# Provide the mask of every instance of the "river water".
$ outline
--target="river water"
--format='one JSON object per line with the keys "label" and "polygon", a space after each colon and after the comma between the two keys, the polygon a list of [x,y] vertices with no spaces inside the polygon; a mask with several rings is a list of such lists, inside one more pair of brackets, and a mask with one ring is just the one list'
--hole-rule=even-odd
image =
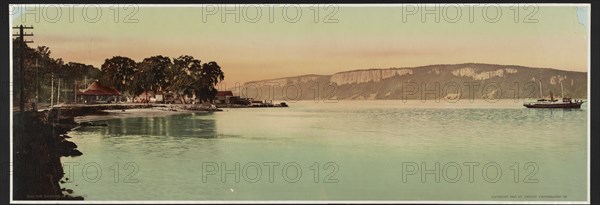
{"label": "river water", "polygon": [[74,194],[84,196],[86,200],[477,200],[578,201],[587,199],[587,152],[588,102],[580,110],[544,109],[526,109],[518,102],[504,100],[494,103],[484,101],[449,103],[410,101],[341,101],[337,103],[308,102],[296,102],[285,108],[224,109],[224,112],[211,113],[177,114],[160,117],[143,117],[101,120],[110,126],[78,128],[69,134],[85,155],[79,157],[62,159],[66,175],[63,187],[75,190]]}

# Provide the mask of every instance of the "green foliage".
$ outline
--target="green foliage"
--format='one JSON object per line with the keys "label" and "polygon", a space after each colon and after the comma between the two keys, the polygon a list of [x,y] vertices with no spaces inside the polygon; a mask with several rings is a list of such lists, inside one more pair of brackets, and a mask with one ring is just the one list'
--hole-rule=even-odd
{"label": "green foliage", "polygon": [[[211,101],[217,93],[216,84],[224,79],[224,73],[216,62],[203,63],[198,59],[188,55],[183,55],[172,60],[168,57],[160,55],[145,58],[140,62],[136,62],[128,57],[116,56],[105,60],[100,69],[93,66],[74,62],[65,63],[61,58],[56,59],[51,57],[50,47],[40,46],[34,49],[25,45],[24,50],[24,85],[27,99],[33,99],[36,94],[36,87],[43,89],[40,94],[42,101],[49,101],[52,79],[54,79],[55,83],[60,79],[62,84],[72,91],[76,81],[82,82],[86,78],[89,83],[99,79],[102,84],[111,86],[122,92],[126,91],[136,96],[148,91],[160,91],[171,92],[182,98],[196,96],[196,99],[203,101]],[[14,76],[17,80],[20,76],[19,57],[20,43],[17,38],[13,43]],[[15,93],[18,93],[18,83],[15,83]],[[18,104],[18,95],[15,96],[15,104]]]}
{"label": "green foliage", "polygon": [[200,80],[199,72],[201,69],[201,61],[193,58],[192,56],[184,55],[174,59],[173,72],[170,73],[170,78],[174,80],[170,88],[173,92],[181,96],[182,101],[185,103],[185,97],[192,97],[195,92],[194,83]]}
{"label": "green foliage", "polygon": [[140,89],[153,91],[155,92],[163,90],[168,87],[173,82],[167,78],[167,73],[171,70],[173,65],[169,57],[159,56],[148,57],[138,64],[138,69],[134,76],[133,84],[137,84],[141,86],[136,89],[139,93]]}
{"label": "green foliage", "polygon": [[172,91],[179,95],[190,97],[195,95],[198,100],[205,101],[211,101],[215,96],[217,92],[215,87],[218,82],[224,80],[224,74],[220,67],[216,62],[212,62],[201,64],[201,60],[194,59],[192,56],[184,55],[174,59],[174,66],[171,74],[173,81],[171,88]]}
{"label": "green foliage", "polygon": [[199,80],[194,83],[193,85],[196,96],[199,100],[206,101],[212,101],[216,95],[217,91],[215,87],[218,82],[224,80],[224,74],[219,66],[216,62],[212,61],[211,62],[202,64],[202,66],[199,72]]}
{"label": "green foliage", "polygon": [[[65,64],[61,58],[56,59],[51,57],[51,51],[49,47],[45,46],[39,46],[36,48],[32,48],[25,44],[23,48],[23,65],[24,69],[23,76],[23,84],[26,101],[33,99],[38,95],[40,102],[50,102],[52,78],[56,84],[60,78],[62,86],[67,86],[71,93],[76,81],[81,81],[86,78],[91,81],[98,78],[102,75],[100,70],[91,65],[72,62]],[[17,83],[21,75],[20,64],[20,49],[21,45],[18,38],[13,41],[13,78]],[[21,88],[15,82],[14,93],[19,93]],[[18,104],[20,95],[16,94],[14,98],[14,105]]]}
{"label": "green foliage", "polygon": [[111,85],[122,93],[126,90],[129,90],[129,85],[132,83],[133,75],[137,70],[137,63],[133,60],[129,58],[120,56],[116,56],[105,60],[101,67],[102,71],[102,83],[107,85]]}

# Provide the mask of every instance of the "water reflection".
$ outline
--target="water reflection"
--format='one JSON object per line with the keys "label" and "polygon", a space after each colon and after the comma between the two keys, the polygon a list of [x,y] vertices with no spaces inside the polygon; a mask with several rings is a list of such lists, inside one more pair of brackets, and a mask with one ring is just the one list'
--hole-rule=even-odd
{"label": "water reflection", "polygon": [[[94,144],[94,148],[103,150],[102,153],[110,153],[115,156],[113,158],[124,158],[138,162],[142,159],[169,159],[173,158],[192,159],[184,156],[189,155],[194,155],[198,152],[208,152],[214,156],[220,153],[219,149],[220,145],[219,140],[211,140],[218,137],[216,129],[216,123],[213,114],[209,113],[188,113],[165,116],[130,118],[113,119],[97,122],[100,123],[106,123],[108,127],[83,127],[72,134],[85,138],[85,140]],[[82,144],[81,147],[84,153],[94,152],[92,147]],[[91,156],[84,154],[86,158]]]}
{"label": "water reflection", "polygon": [[[441,109],[401,107],[402,102],[362,102],[358,101],[326,105],[309,102],[285,109],[227,109],[223,112],[208,114],[191,114],[160,117],[130,118],[107,120],[108,127],[87,127],[74,131],[71,136],[85,155],[75,158],[63,158],[64,162],[97,162],[107,169],[103,176],[110,177],[97,183],[81,183],[68,187],[88,196],[89,200],[127,199],[140,200],[289,200],[296,199],[311,200],[328,199],[332,200],[375,199],[416,200],[428,197],[437,200],[463,200],[468,199],[489,200],[490,195],[497,192],[508,193],[514,192],[535,195],[542,193],[559,193],[569,196],[565,200],[585,199],[587,156],[587,110],[536,109],[502,106],[491,109],[468,104],[461,108]],[[401,183],[402,162],[427,162],[428,166],[435,162],[479,162],[479,172],[484,163],[497,162],[502,166],[502,180],[498,183],[488,183],[477,174],[474,184],[468,182],[467,170],[463,169],[463,180],[458,183],[421,183],[419,173],[413,176],[409,183]],[[202,162],[226,162],[228,167],[235,162],[250,162],[280,162],[274,184],[268,182],[268,170],[263,166],[262,180],[257,183],[235,182],[222,183],[217,173],[212,181],[202,182]],[[341,183],[314,183],[310,166],[316,162],[336,162],[341,168],[336,176]],[[115,184],[111,178],[113,173],[109,167],[115,163],[135,162],[141,168],[135,176],[141,183],[123,183]],[[525,162],[534,162],[539,165],[539,172],[534,176],[541,181],[536,184],[513,183],[511,165],[517,161],[522,168]],[[282,165],[288,162],[298,162],[304,171],[299,183],[288,183],[282,179]],[[521,172],[523,178],[530,172]]]}
{"label": "water reflection", "polygon": [[104,123],[108,124],[108,128],[96,130],[103,135],[111,137],[119,137],[128,135],[147,136],[185,137],[207,138],[216,138],[216,123],[211,113],[195,113],[193,114],[185,114],[162,117],[125,118],[105,121]]}
{"label": "water reflection", "polygon": [[538,119],[543,120],[560,120],[579,119],[583,119],[587,118],[584,116],[588,113],[585,110],[581,109],[559,109],[543,108],[539,108],[537,109],[527,109],[528,112]]}

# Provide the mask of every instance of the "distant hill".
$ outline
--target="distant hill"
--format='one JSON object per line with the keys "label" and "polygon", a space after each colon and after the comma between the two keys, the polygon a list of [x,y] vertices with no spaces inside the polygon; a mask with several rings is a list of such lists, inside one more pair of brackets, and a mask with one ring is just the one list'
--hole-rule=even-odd
{"label": "distant hill", "polygon": [[502,65],[471,63],[465,64],[439,65],[432,65],[416,67],[356,70],[340,72],[330,75],[306,75],[248,82],[240,87],[232,89],[237,95],[263,100],[267,99],[292,101],[297,100],[320,100],[385,99],[424,99],[431,100],[438,99],[451,101],[461,99],[499,99],[522,98],[540,98],[539,86],[541,81],[543,96],[549,98],[551,92],[557,97],[561,97],[561,83],[562,81],[565,96],[576,98],[587,98],[587,72],[566,71],[549,68],[536,68],[512,65]]}

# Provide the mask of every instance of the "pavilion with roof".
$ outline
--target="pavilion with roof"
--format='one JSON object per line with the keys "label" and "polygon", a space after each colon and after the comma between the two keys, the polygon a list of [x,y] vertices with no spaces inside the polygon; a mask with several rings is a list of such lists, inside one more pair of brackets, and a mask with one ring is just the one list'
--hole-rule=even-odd
{"label": "pavilion with roof", "polygon": [[114,88],[102,85],[97,81],[88,86],[85,90],[80,90],[77,94],[77,103],[93,104],[106,103],[110,103],[117,102],[120,95],[121,97],[121,93]]}

